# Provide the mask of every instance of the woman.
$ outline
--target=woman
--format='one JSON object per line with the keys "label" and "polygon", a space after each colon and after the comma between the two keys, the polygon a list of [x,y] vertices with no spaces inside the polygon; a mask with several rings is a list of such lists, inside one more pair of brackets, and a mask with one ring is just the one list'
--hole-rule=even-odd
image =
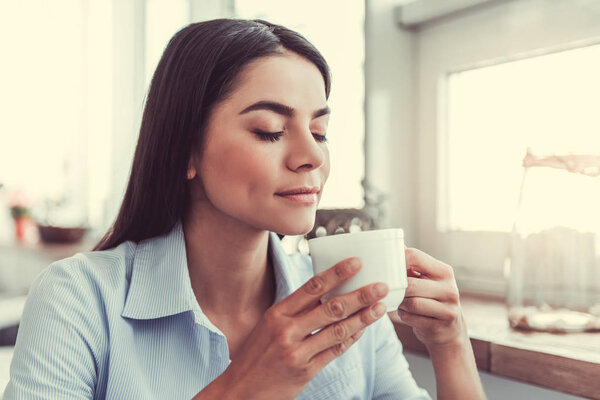
{"label": "woman", "polygon": [[[300,255],[286,256],[274,232],[287,235],[303,234],[311,230],[318,201],[330,169],[326,138],[330,82],[327,64],[317,50],[298,33],[264,21],[216,20],[190,25],[173,36],[160,61],[150,86],[128,187],[115,224],[93,251],[54,263],[35,281],[23,316],[5,398],[228,399],[306,399],[429,398],[413,381],[391,324],[379,300],[388,292],[385,283],[374,284],[321,305],[318,298],[357,272],[361,260],[347,259],[313,278],[309,259]],[[400,314],[429,349],[435,366],[440,398],[479,398],[483,396],[462,316],[451,268],[416,250],[407,249],[407,258],[412,274]]]}

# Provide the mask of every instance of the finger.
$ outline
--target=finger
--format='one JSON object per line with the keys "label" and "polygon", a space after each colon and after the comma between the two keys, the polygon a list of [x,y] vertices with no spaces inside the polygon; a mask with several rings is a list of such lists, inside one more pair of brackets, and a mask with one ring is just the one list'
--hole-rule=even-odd
{"label": "finger", "polygon": [[380,318],[385,314],[386,308],[383,303],[377,303],[361,311],[342,321],[330,325],[305,340],[302,345],[306,353],[310,358],[324,351],[329,350],[334,346],[347,340],[357,332],[371,324]]}
{"label": "finger", "polygon": [[330,268],[314,276],[298,289],[290,295],[278,303],[276,307],[284,313],[288,315],[294,315],[302,311],[308,306],[313,304],[325,294],[357,273],[361,267],[360,259],[356,257],[352,257],[341,261]]}
{"label": "finger", "polygon": [[407,280],[407,287],[405,293],[405,298],[416,297],[420,297],[434,299],[441,301],[458,302],[458,292],[453,285],[448,284],[446,281],[438,281],[420,278],[408,277]]}
{"label": "finger", "polygon": [[458,306],[453,304],[442,303],[433,299],[414,297],[403,300],[398,309],[399,311],[399,315],[404,312],[417,316],[432,318],[445,321],[452,321],[456,319],[458,315]]}
{"label": "finger", "polygon": [[407,269],[411,269],[419,273],[436,280],[454,279],[454,275],[452,267],[415,248],[407,248],[405,252],[406,263]]}
{"label": "finger", "polygon": [[343,354],[351,344],[355,342],[363,333],[357,334],[362,330],[385,315],[386,308],[383,303],[376,303],[376,304],[350,317],[345,320],[331,325],[305,340],[303,344],[304,350],[309,356],[311,363],[316,363],[319,365],[324,365]]}
{"label": "finger", "polygon": [[410,326],[414,328],[426,329],[430,329],[434,327],[439,324],[439,320],[431,317],[422,316],[422,315],[415,314],[405,311],[398,309],[398,315],[403,323]]}
{"label": "finger", "polygon": [[351,337],[349,339],[341,343],[337,344],[326,350],[316,355],[310,360],[309,365],[317,365],[316,369],[319,370],[323,369],[326,365],[346,352],[359,338]]}
{"label": "finger", "polygon": [[355,342],[356,341],[364,334],[366,328],[362,328],[364,329],[361,329],[351,336],[352,340],[353,338]]}
{"label": "finger", "polygon": [[417,278],[422,276],[423,275],[419,272],[411,268],[407,268],[407,276],[410,277],[417,277]]}
{"label": "finger", "polygon": [[300,317],[298,321],[298,326],[301,326],[303,335],[343,319],[372,304],[386,296],[389,290],[387,284],[383,283],[375,283],[361,288],[347,294],[335,297],[317,307]]}

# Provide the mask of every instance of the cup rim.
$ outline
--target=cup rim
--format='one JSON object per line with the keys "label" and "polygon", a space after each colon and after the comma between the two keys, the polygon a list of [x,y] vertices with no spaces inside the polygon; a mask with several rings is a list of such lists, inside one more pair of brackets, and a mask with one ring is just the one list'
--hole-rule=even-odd
{"label": "cup rim", "polygon": [[397,239],[404,238],[404,233],[403,229],[399,228],[388,228],[384,229],[380,229],[364,231],[337,234],[313,238],[308,240],[308,243],[315,243],[324,240],[337,240],[341,238],[344,238],[350,235],[354,237],[361,236],[359,240],[388,239]]}

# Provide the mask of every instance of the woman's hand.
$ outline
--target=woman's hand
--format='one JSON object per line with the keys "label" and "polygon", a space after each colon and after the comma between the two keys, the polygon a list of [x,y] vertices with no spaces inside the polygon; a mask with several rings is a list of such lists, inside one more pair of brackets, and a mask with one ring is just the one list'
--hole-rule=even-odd
{"label": "woman's hand", "polygon": [[385,314],[385,304],[376,302],[387,294],[388,286],[382,283],[369,285],[348,294],[336,297],[321,305],[319,298],[357,273],[361,266],[359,258],[350,258],[315,276],[289,296],[268,309],[246,341],[239,357],[233,360],[225,372],[202,391],[199,395],[211,393],[211,398],[278,399],[294,399],[318,372],[331,361],[341,355],[360,338],[365,328]]}
{"label": "woman's hand", "polygon": [[478,373],[473,352],[460,306],[459,296],[452,267],[416,249],[409,248],[405,250],[408,278],[408,283],[405,298],[397,310],[401,320],[412,327],[417,338],[426,345],[432,361],[436,377],[438,399],[474,399],[478,400],[486,398]]}
{"label": "woman's hand", "polygon": [[431,352],[433,348],[446,345],[461,344],[467,339],[466,327],[463,320],[459,299],[459,295],[452,267],[440,261],[417,249],[409,248],[405,250],[408,278],[408,284],[405,297],[398,310],[398,314],[402,321],[412,327],[417,338],[426,345]]}

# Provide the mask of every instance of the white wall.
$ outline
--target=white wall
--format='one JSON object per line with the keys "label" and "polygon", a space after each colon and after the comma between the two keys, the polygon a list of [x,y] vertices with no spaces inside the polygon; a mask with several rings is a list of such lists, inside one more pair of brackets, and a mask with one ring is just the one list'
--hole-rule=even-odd
{"label": "white wall", "polygon": [[143,111],[145,91],[145,39],[144,35],[145,27],[145,0],[113,1],[113,108],[112,112],[113,118],[112,154],[111,197],[107,205],[106,218],[106,223],[112,224],[117,214],[125,192],[129,176]]}
{"label": "white wall", "polygon": [[416,161],[415,155],[416,145],[414,134],[414,111],[413,87],[414,75],[413,60],[415,42],[413,33],[398,29],[394,14],[394,7],[403,1],[396,0],[367,0],[366,5],[366,35],[365,80],[367,89],[365,94],[366,146],[366,178],[374,187],[388,196],[384,209],[385,217],[384,224],[391,227],[400,227],[404,229],[407,245],[414,245],[415,229],[414,211],[416,186],[414,181]]}

